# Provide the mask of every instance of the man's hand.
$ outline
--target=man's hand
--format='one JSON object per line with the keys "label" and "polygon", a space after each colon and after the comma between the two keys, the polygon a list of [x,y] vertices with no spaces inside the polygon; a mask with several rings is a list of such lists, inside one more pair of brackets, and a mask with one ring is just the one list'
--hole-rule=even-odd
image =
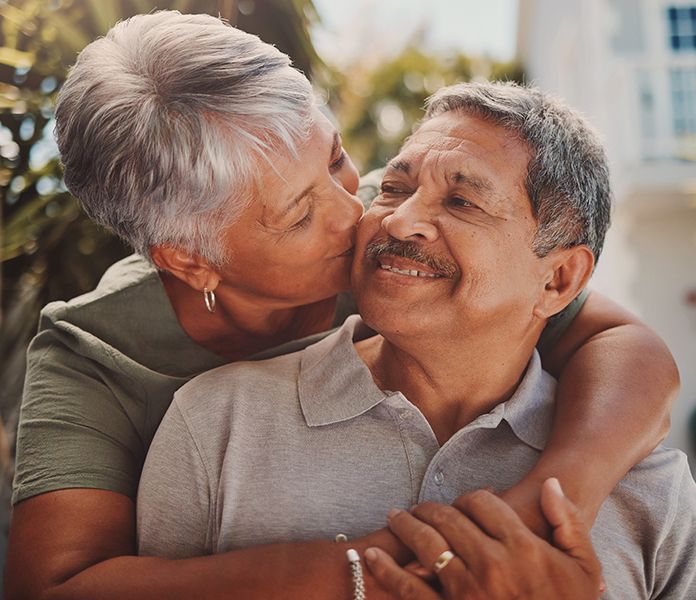
{"label": "man's hand", "polygon": [[387,554],[375,548],[368,549],[364,556],[375,579],[386,589],[403,600],[466,599],[486,598],[495,600],[515,598],[554,599],[568,597],[576,599],[597,599],[600,587],[600,567],[589,540],[587,529],[579,518],[577,510],[563,494],[556,480],[548,480],[543,486],[541,498],[542,511],[552,526],[554,547],[531,532],[508,505],[492,493],[479,491],[462,496],[451,506],[427,503],[415,507],[412,512],[391,511],[388,526],[415,553],[421,564],[431,567],[443,552],[449,549],[456,555],[437,575],[443,593],[438,592],[422,579],[397,566]]}

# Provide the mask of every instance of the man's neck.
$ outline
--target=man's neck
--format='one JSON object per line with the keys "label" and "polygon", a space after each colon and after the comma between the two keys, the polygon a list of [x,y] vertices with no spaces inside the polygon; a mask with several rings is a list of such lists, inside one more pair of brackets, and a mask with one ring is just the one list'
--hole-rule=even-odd
{"label": "man's neck", "polygon": [[490,344],[488,348],[482,343],[472,343],[460,344],[455,348],[430,349],[422,345],[407,350],[392,343],[379,335],[355,344],[356,350],[371,372],[375,382],[381,389],[401,392],[410,401],[419,408],[428,421],[441,446],[455,433],[481,415],[491,411],[494,407],[510,398],[518,386],[533,350],[533,345],[529,342],[529,348],[516,348],[514,352]]}

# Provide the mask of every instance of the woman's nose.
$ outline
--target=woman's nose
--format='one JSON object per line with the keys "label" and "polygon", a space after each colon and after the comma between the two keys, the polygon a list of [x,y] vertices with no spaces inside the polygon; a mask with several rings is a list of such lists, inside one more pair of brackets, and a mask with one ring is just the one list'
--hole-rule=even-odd
{"label": "woman's nose", "polygon": [[361,201],[355,196],[344,190],[340,198],[332,208],[331,221],[331,227],[332,231],[339,233],[355,227],[363,214],[363,206]]}

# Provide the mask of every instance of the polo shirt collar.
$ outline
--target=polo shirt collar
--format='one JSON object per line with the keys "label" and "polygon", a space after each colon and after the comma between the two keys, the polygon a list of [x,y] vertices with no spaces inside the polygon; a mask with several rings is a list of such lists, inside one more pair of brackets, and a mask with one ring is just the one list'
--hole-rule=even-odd
{"label": "polo shirt collar", "polygon": [[534,350],[524,376],[511,398],[494,409],[510,426],[517,437],[526,444],[538,450],[544,450],[552,424],[556,381],[552,376],[543,370],[538,352]]}
{"label": "polo shirt collar", "polygon": [[360,358],[352,343],[376,334],[364,324],[358,315],[352,315],[347,319],[342,327],[322,340],[305,349],[301,357],[298,384],[299,400],[304,417],[309,426],[321,426],[348,420],[366,412],[378,404],[389,395],[379,389],[375,383],[369,370]]}
{"label": "polo shirt collar", "polygon": [[[337,331],[304,350],[301,357],[298,384],[299,403],[308,426],[323,426],[348,420],[365,413],[393,393],[380,390],[375,383],[369,370],[355,351],[353,343],[376,334],[356,315],[351,315]],[[539,353],[535,350],[527,367],[525,374],[513,395],[505,402],[498,405],[486,416],[478,417],[494,428],[501,420],[505,420],[518,438],[526,444],[541,451],[545,446],[552,423],[556,381],[542,369]]]}

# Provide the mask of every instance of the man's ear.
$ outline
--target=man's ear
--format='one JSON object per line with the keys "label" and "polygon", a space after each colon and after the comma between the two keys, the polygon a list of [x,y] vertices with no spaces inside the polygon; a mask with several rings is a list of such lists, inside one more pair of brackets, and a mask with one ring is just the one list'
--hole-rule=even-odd
{"label": "man's ear", "polygon": [[216,288],[221,278],[215,269],[211,267],[207,261],[196,255],[188,253],[178,248],[164,245],[150,246],[150,252],[153,262],[161,269],[166,271],[195,290],[202,291],[206,288],[211,291]]}
{"label": "man's ear", "polygon": [[545,287],[539,300],[534,309],[534,315],[542,319],[546,319],[561,311],[584,289],[592,274],[594,267],[594,255],[588,246],[580,245],[555,250],[542,259],[547,266]]}

